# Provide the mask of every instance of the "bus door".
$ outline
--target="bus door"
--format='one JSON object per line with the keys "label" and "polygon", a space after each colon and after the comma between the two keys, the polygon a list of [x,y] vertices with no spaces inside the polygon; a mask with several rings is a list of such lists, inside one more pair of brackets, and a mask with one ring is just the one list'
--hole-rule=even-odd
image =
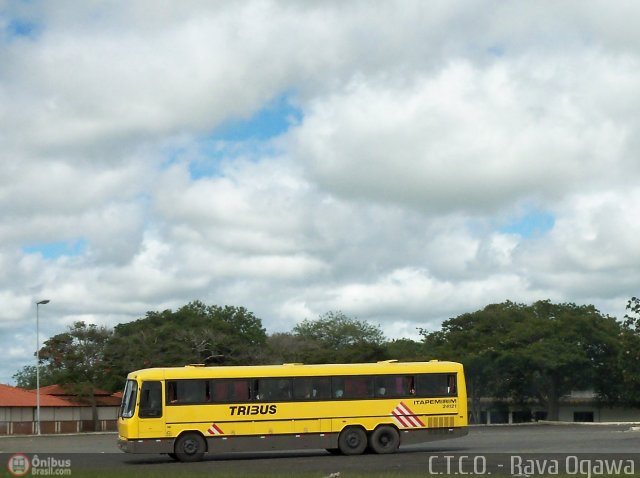
{"label": "bus door", "polygon": [[140,438],[157,438],[165,436],[165,420],[163,414],[162,382],[158,381],[144,381],[141,387],[139,409],[139,434]]}

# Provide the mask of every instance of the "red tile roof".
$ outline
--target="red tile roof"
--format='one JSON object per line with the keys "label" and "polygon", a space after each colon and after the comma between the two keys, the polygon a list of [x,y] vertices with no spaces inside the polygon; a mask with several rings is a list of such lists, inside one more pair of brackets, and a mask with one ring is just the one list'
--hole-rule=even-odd
{"label": "red tile roof", "polygon": [[[40,387],[40,390],[41,394],[51,395],[56,396],[66,396],[71,395],[60,385],[56,384],[52,385]],[[34,391],[36,390],[32,390],[30,391]]]}
{"label": "red tile roof", "polygon": [[122,399],[121,397],[108,396],[106,397],[96,397],[96,402],[98,406],[115,406],[119,407],[121,405]]}
{"label": "red tile roof", "polygon": [[[40,387],[41,394],[65,397],[75,397],[75,394],[71,385],[61,385],[56,384],[47,386],[43,387]],[[107,397],[112,396],[112,393],[100,389],[94,388],[94,396],[99,397]]]}
{"label": "red tile roof", "polygon": [[[16,387],[0,384],[0,407],[37,407],[37,394],[33,391],[29,391]],[[76,406],[78,405],[62,398],[41,393],[40,400],[41,407],[65,407]]]}
{"label": "red tile roof", "polygon": [[[59,397],[73,402],[77,402],[77,397],[73,392],[72,386],[56,384],[40,388],[41,394],[46,394],[46,395]],[[95,388],[93,392],[96,402],[98,406],[119,406],[121,403],[122,395],[116,396],[116,394]],[[80,406],[87,406],[86,402],[78,404]]]}
{"label": "red tile roof", "polygon": [[[54,407],[89,406],[85,403],[79,403],[74,395],[63,386],[59,385],[52,385],[40,388],[40,403],[41,407]],[[36,407],[37,397],[36,390],[25,390],[21,388],[0,384],[0,407]],[[112,394],[103,390],[95,389],[94,394],[98,406],[119,406],[122,398],[122,394]]]}

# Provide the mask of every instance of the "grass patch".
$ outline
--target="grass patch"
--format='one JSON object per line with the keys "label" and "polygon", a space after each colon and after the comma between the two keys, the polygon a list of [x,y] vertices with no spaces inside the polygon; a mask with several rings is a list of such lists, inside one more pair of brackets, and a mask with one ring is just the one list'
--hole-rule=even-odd
{"label": "grass patch", "polygon": [[[203,476],[213,476],[217,478],[289,478],[293,476],[303,478],[370,478],[374,477],[387,478],[444,478],[450,475],[407,474],[403,473],[366,473],[340,472],[339,475],[316,472],[299,474],[290,472],[274,474],[257,473],[219,473],[214,470],[174,470],[161,470],[157,468],[142,470],[128,470],[121,468],[95,470],[83,469],[71,470],[71,475],[50,475],[54,476],[67,476],[85,478],[178,478],[183,478]],[[532,475],[532,478],[544,478],[548,477],[561,478],[587,478],[589,474],[564,475]],[[624,474],[616,475],[593,475],[589,478],[617,478],[634,476],[640,477],[639,471],[631,475]],[[15,477],[5,469],[0,471],[0,478]],[[497,477],[511,477],[508,473],[491,475]],[[39,475],[32,475],[30,471],[26,476],[41,476]]]}
{"label": "grass patch", "polygon": [[[172,466],[172,470],[161,470],[154,467],[153,469],[141,470],[130,470],[119,468],[95,470],[83,469],[71,469],[71,474],[63,475],[54,474],[49,476],[68,476],[78,478],[111,478],[115,477],[122,478],[183,478],[205,476],[212,476],[216,478],[289,478],[293,476],[301,478],[373,478],[377,477],[384,478],[429,478],[431,475],[421,474],[391,473],[364,473],[340,472],[339,475],[318,472],[306,473],[285,472],[276,474],[264,473],[235,473],[217,472],[213,470],[176,470]],[[16,476],[3,469],[0,473],[0,478]],[[30,470],[26,477],[39,475],[32,475]],[[444,478],[441,474],[438,478]]]}

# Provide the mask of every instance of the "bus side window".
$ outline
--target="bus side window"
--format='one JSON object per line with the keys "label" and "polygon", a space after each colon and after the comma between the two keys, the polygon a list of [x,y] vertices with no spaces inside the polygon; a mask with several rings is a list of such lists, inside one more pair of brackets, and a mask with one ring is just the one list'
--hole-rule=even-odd
{"label": "bus side window", "polygon": [[386,398],[396,396],[400,396],[396,392],[394,388],[395,377],[390,375],[381,375],[375,377],[375,396],[379,398]]}
{"label": "bus side window", "polygon": [[339,399],[343,398],[344,394],[345,387],[344,378],[342,377],[332,377],[331,382],[331,386],[333,398],[337,398]]}
{"label": "bus side window", "polygon": [[291,379],[282,377],[284,378],[263,378],[254,380],[253,389],[254,390],[253,397],[254,400],[263,401],[286,401],[291,399]]}
{"label": "bus side window", "polygon": [[259,383],[258,379],[252,379],[250,382],[250,396],[252,400],[260,401],[264,401],[266,398],[266,390],[262,390]]}
{"label": "bus side window", "polygon": [[417,376],[417,395],[424,397],[453,396],[457,396],[456,375],[454,374],[444,374],[439,373],[435,374],[422,374]]}
{"label": "bus side window", "polygon": [[210,390],[214,391],[211,401],[215,403],[225,403],[244,402],[249,400],[249,381],[246,379],[214,379],[210,385]]}
{"label": "bus side window", "polygon": [[166,402],[167,404],[176,403],[177,401],[177,389],[176,382],[174,381],[168,381],[166,387]]}
{"label": "bus side window", "polygon": [[313,398],[319,400],[323,400],[330,399],[331,395],[331,381],[329,377],[313,377]]}
{"label": "bus side window", "polygon": [[404,378],[404,382],[405,384],[404,389],[405,393],[408,393],[408,395],[416,395],[415,378],[414,376],[405,376]]}
{"label": "bus side window", "polygon": [[374,377],[375,379],[375,394],[376,398],[394,398],[407,397],[415,395],[414,380],[414,376],[410,375],[378,375]]}
{"label": "bus side window", "polygon": [[211,398],[210,387],[210,381],[198,379],[190,379],[186,380],[176,380],[167,382],[167,394],[166,398],[167,404],[192,404],[209,403]]}
{"label": "bus side window", "polygon": [[229,391],[229,385],[228,381],[220,380],[213,380],[213,402],[223,402],[228,401]]}
{"label": "bus side window", "polygon": [[457,395],[457,378],[455,374],[452,374],[448,376],[448,385],[447,389],[448,395]]}
{"label": "bus side window", "polygon": [[245,379],[239,379],[233,381],[232,401],[249,401],[249,381]]}
{"label": "bus side window", "polygon": [[369,376],[349,376],[344,379],[344,397],[352,399],[361,399],[372,398],[374,395],[374,384],[373,377]]}
{"label": "bus side window", "polygon": [[304,378],[293,378],[293,398],[296,400],[305,400],[314,399],[316,395],[314,393],[315,391],[313,387],[313,378],[302,377]]}
{"label": "bus side window", "polygon": [[142,384],[140,400],[140,410],[139,414],[140,418],[157,418],[162,416],[162,387],[160,381],[147,381]]}
{"label": "bus side window", "polygon": [[327,400],[331,398],[331,382],[329,377],[298,377],[293,379],[293,400]]}

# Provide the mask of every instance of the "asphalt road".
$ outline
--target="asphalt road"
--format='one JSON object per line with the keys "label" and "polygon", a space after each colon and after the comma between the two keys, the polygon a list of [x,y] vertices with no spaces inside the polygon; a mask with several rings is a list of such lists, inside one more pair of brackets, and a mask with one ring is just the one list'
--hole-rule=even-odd
{"label": "asphalt road", "polygon": [[[350,473],[381,475],[387,473],[399,475],[408,474],[424,475],[433,473],[452,474],[468,473],[483,467],[489,470],[504,471],[503,467],[514,455],[523,456],[524,460],[575,455],[581,460],[625,458],[632,457],[640,474],[640,431],[632,431],[629,425],[570,425],[529,424],[508,426],[471,427],[468,436],[454,439],[401,448],[398,453],[391,455],[332,456],[323,450],[286,452],[241,453],[218,455],[206,455],[204,461],[197,463],[176,463],[167,456],[157,455],[134,455],[121,453],[116,447],[116,434],[102,434],[26,437],[0,437],[0,452],[4,458],[16,453],[37,454],[42,458],[50,455],[71,458],[74,468],[120,469],[152,471],[156,469],[200,472],[214,474],[262,474],[265,470],[271,473],[306,474],[325,476],[339,471],[344,476]],[[462,459],[464,470],[459,468]]]}

